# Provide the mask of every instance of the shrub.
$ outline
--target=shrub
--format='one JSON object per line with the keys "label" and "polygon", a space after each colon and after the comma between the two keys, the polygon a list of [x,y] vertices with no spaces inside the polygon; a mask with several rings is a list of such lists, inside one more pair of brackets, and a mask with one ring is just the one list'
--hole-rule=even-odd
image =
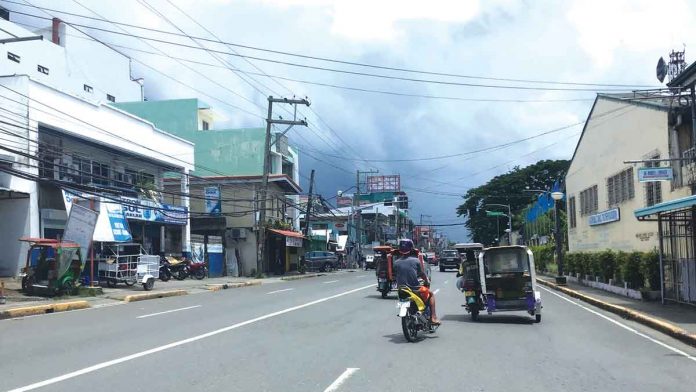
{"label": "shrub", "polygon": [[537,271],[544,272],[548,270],[549,264],[553,263],[554,259],[554,249],[553,245],[546,244],[544,245],[534,246],[530,248],[534,254],[535,267]]}
{"label": "shrub", "polygon": [[639,252],[632,252],[628,254],[625,262],[622,268],[621,274],[624,281],[632,288],[637,289],[643,287],[644,283],[644,278],[641,272],[641,266],[643,257],[643,253]]}
{"label": "shrub", "polygon": [[654,251],[643,253],[642,256],[640,266],[640,271],[643,279],[647,282],[650,289],[655,290],[659,290],[661,286],[660,275],[659,254],[656,250],[652,250]]}
{"label": "shrub", "polygon": [[577,271],[577,253],[568,253],[564,255],[564,262],[565,272],[569,274],[575,274]]}
{"label": "shrub", "polygon": [[595,276],[599,276],[604,282],[608,282],[609,280],[614,278],[616,266],[615,257],[616,256],[614,252],[610,250],[607,250],[600,252],[595,255],[596,259],[596,269]]}
{"label": "shrub", "polygon": [[627,281],[623,273],[625,266],[628,261],[629,253],[622,251],[616,252],[615,261],[615,276],[617,280],[622,282]]}

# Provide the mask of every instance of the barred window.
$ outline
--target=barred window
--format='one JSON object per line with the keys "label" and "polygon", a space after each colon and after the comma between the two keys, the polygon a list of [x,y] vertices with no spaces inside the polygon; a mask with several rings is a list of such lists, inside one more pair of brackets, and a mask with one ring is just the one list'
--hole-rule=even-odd
{"label": "barred window", "polygon": [[568,198],[568,221],[570,228],[575,228],[577,223],[576,220],[576,200],[575,196]]}
{"label": "barred window", "polygon": [[[662,202],[661,181],[657,181],[653,182],[645,182],[646,205],[648,207]],[[661,163],[657,162],[646,162],[645,167],[659,167]],[[650,158],[651,159],[659,159],[661,156],[657,155]]]}
{"label": "barred window", "polygon": [[580,214],[581,216],[590,214],[598,211],[598,187],[599,186],[595,185],[584,190],[580,194]]}
{"label": "barred window", "polygon": [[608,178],[607,181],[608,203],[609,207],[613,206],[634,198],[635,194],[634,187],[633,168],[631,167],[613,176]]}

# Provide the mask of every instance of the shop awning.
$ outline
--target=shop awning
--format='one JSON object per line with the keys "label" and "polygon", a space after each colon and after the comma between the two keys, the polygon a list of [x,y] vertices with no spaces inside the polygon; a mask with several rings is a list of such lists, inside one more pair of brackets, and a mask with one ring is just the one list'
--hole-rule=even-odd
{"label": "shop awning", "polygon": [[288,230],[273,229],[269,229],[271,232],[288,237],[300,238],[304,238],[305,237],[301,233]]}
{"label": "shop awning", "polygon": [[671,211],[679,210],[696,206],[696,195],[668,201],[651,206],[635,210],[634,213],[635,217],[639,220],[647,220],[656,219],[659,214]]}

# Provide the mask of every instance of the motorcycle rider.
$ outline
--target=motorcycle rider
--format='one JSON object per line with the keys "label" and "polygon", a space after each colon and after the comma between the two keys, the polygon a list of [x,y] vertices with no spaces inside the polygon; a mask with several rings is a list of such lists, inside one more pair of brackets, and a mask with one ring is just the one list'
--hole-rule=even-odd
{"label": "motorcycle rider", "polygon": [[[429,304],[431,311],[431,324],[440,326],[440,322],[436,315],[435,299],[433,294],[429,291],[430,282],[422,267],[416,251],[414,251],[414,243],[409,239],[401,239],[393,261],[393,268],[395,273],[398,286],[408,286],[412,291],[417,292],[424,301]],[[422,286],[417,278],[422,278],[424,283]]]}

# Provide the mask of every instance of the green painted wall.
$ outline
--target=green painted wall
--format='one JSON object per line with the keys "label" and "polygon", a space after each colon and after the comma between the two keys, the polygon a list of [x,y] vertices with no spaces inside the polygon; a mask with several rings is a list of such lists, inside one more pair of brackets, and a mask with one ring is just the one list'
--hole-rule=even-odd
{"label": "green painted wall", "polygon": [[152,122],[158,128],[195,143],[195,174],[201,176],[234,175],[261,175],[263,170],[263,147],[265,132],[265,128],[249,128],[202,131],[198,130],[198,99],[179,99],[176,100],[117,103],[113,105],[120,109]]}

